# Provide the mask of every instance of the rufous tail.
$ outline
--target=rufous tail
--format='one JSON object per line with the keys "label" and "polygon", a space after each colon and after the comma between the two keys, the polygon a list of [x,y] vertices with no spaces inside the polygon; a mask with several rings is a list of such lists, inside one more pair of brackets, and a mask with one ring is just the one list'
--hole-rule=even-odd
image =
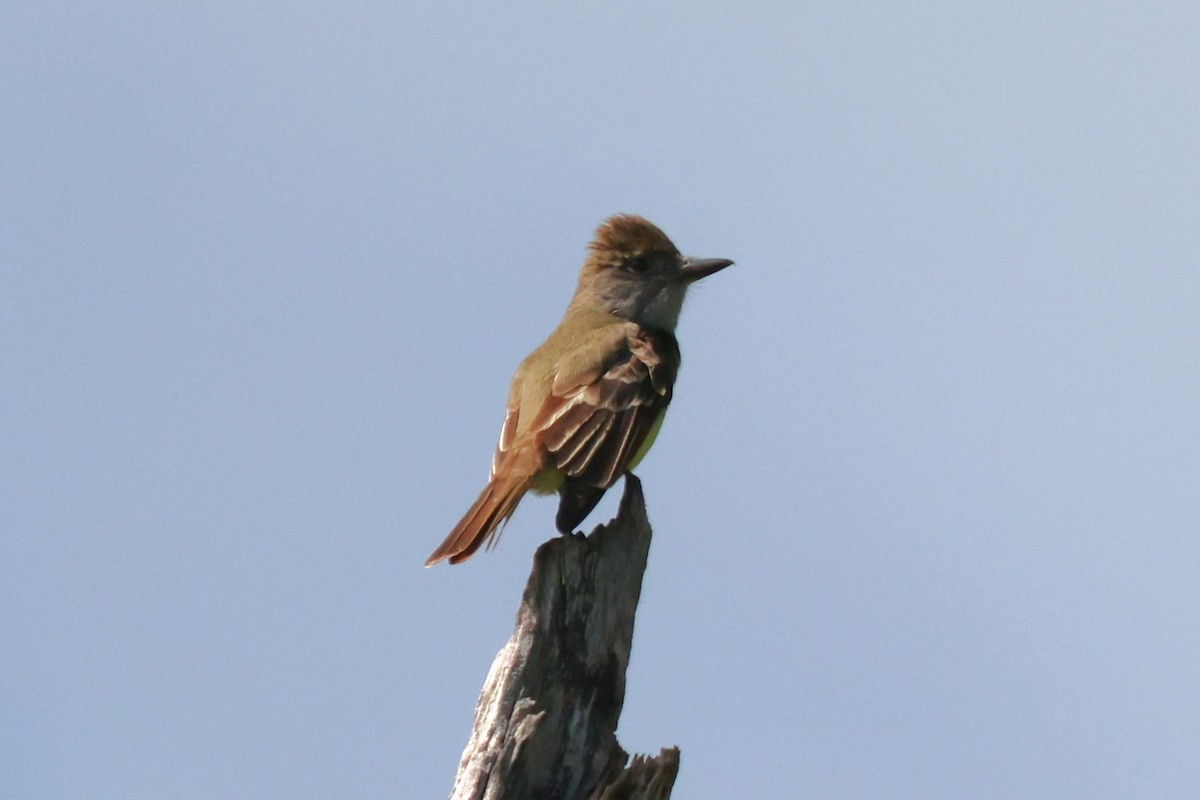
{"label": "rufous tail", "polygon": [[424,563],[427,568],[445,559],[455,564],[465,561],[483,545],[497,536],[501,526],[512,515],[531,482],[529,477],[501,476],[497,475],[484,489],[479,497],[443,542]]}

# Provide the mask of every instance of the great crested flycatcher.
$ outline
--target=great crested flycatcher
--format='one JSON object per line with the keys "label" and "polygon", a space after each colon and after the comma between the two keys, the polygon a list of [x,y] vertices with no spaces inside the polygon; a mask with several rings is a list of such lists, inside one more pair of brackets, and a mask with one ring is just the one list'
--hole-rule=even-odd
{"label": "great crested flycatcher", "polygon": [[640,216],[618,215],[605,220],[597,230],[579,275],[576,291],[558,327],[516,369],[509,392],[506,412],[487,487],[425,564],[429,567],[445,559],[459,564],[496,536],[527,491],[561,496],[555,525],[564,535],[579,525],[617,478],[635,467],[653,442],[669,402],[681,360],[674,332],[688,285],[734,263],[726,259],[685,258],[661,230]]}

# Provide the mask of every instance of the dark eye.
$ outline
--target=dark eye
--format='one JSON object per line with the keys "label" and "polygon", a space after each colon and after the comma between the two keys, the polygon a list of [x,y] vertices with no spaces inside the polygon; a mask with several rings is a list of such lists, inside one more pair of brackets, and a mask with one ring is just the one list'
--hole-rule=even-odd
{"label": "dark eye", "polygon": [[640,274],[646,272],[650,264],[648,259],[643,256],[637,256],[627,259],[624,263],[624,267],[627,271]]}

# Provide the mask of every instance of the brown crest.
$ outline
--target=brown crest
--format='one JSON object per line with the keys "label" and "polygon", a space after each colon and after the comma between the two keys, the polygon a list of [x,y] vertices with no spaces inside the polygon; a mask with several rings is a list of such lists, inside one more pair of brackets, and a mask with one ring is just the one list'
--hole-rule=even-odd
{"label": "brown crest", "polygon": [[593,241],[588,245],[591,251],[602,258],[609,256],[626,257],[657,253],[679,256],[679,251],[662,230],[644,218],[635,215],[622,214],[609,217],[597,229]]}

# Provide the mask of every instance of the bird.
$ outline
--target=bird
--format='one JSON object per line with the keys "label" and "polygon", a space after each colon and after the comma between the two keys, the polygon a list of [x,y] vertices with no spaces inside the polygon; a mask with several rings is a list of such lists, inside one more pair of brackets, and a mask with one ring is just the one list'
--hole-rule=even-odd
{"label": "bird", "polygon": [[582,522],[617,479],[635,468],[654,442],[671,399],[680,363],[680,350],[674,334],[687,289],[697,281],[733,264],[730,259],[684,257],[663,231],[640,215],[618,214],[605,219],[596,230],[580,272],[576,289],[558,326],[519,365],[511,381],[504,419],[486,487],[425,563],[427,568],[447,559],[453,565],[467,560],[484,544],[492,545],[526,493],[559,494],[556,529],[566,535]]}

